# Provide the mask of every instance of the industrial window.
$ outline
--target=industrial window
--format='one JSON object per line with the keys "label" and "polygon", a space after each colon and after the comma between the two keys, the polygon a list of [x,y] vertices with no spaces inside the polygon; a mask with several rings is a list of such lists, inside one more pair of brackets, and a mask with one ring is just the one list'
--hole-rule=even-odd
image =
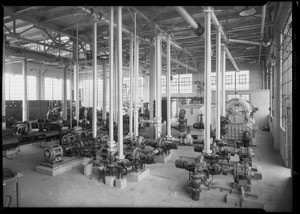
{"label": "industrial window", "polygon": [[244,99],[248,101],[250,101],[250,95],[248,94],[235,94],[231,95],[228,95],[227,97],[227,101],[228,101],[234,98],[239,98]]}
{"label": "industrial window", "polygon": [[246,84],[246,75],[239,75],[238,80],[238,84]]}
{"label": "industrial window", "polygon": [[292,91],[292,24],[291,26],[292,20],[292,16],[290,15],[289,19],[286,26],[285,26],[283,30],[283,34],[280,34],[281,45],[280,56],[280,110],[280,125],[285,131],[286,127],[286,115],[287,103],[290,98],[291,101]]}
{"label": "industrial window", "polygon": [[67,80],[67,100],[70,100],[70,80]]}
{"label": "industrial window", "polygon": [[166,80],[166,76],[162,76],[161,79],[161,90],[162,94],[166,94],[167,93]]}
{"label": "industrial window", "polygon": [[174,94],[178,94],[179,90],[177,89],[179,89],[178,80],[178,75],[173,75],[171,78],[171,88],[170,93]]}
{"label": "industrial window", "polygon": [[[79,86],[81,92],[82,90],[82,96],[81,98],[82,106],[87,107],[93,107],[93,79],[89,79],[91,78],[87,79],[84,79],[80,81]],[[100,109],[102,109],[103,105],[103,81],[102,79],[98,79],[97,84],[97,107]]]}
{"label": "industrial window", "polygon": [[45,89],[45,100],[62,100],[62,79],[55,78],[51,78],[47,77],[45,79],[45,85],[44,83]]}
{"label": "industrial window", "polygon": [[275,94],[274,89],[274,67],[271,67],[270,73],[271,75],[271,82],[270,87],[271,85],[271,91],[270,89],[271,93],[270,95],[271,97],[271,115],[274,119],[274,92]]}
{"label": "industrial window", "polygon": [[23,88],[23,79],[22,75],[18,75],[6,73],[5,76],[5,99],[8,100],[22,100],[23,96],[23,92],[22,94]]}
{"label": "industrial window", "polygon": [[[242,71],[237,72],[235,71],[227,71],[225,75],[225,89],[228,90],[249,90],[249,70],[244,70]],[[211,90],[216,90],[216,73],[214,72],[212,73],[211,74]]]}
{"label": "industrial window", "polygon": [[27,78],[28,94],[28,100],[36,100],[37,98],[37,80],[36,76],[28,76]]}
{"label": "industrial window", "polygon": [[[130,99],[130,78],[123,78],[123,99]],[[143,98],[144,79],[144,77],[139,77],[138,86],[138,96],[139,102],[142,102]]]}
{"label": "industrial window", "polygon": [[[182,74],[180,75],[173,75],[171,78],[171,84],[170,93],[175,94],[181,93],[185,94],[188,93],[192,93],[192,74]],[[162,94],[166,94],[167,93],[166,80],[166,76],[162,76],[161,79],[161,86]]]}
{"label": "industrial window", "polygon": [[192,93],[192,74],[181,74],[183,75],[179,75],[180,79],[180,93]]}

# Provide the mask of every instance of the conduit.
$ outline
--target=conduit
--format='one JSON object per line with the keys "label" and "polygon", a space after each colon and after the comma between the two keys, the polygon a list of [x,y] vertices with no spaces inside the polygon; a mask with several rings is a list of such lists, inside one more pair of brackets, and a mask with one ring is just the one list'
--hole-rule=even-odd
{"label": "conduit", "polygon": [[156,56],[156,61],[155,65],[156,69],[156,87],[157,85],[156,92],[156,97],[155,108],[156,116],[155,121],[156,119],[156,125],[155,140],[158,140],[161,136],[161,119],[162,121],[161,114],[161,71],[162,57],[161,52],[162,54],[161,43],[161,34],[158,34],[156,37],[155,44],[156,42],[156,50],[155,48]]}
{"label": "conduit", "polygon": [[221,93],[220,89],[221,89],[220,85],[221,73],[220,74],[221,66],[221,33],[222,32],[218,31],[216,33],[216,139],[221,139],[220,130],[220,115],[221,111],[220,94]]}
{"label": "conduit", "polygon": [[22,64],[22,68],[23,84],[23,92],[22,109],[22,120],[24,121],[28,121],[28,101],[27,97],[28,93],[27,76],[27,72],[28,66],[27,59],[24,59],[23,63]]}
{"label": "conduit", "polygon": [[167,87],[167,136],[166,134],[167,139],[172,139],[171,130],[171,105],[170,88],[171,71],[170,60],[171,53],[170,48],[170,35],[168,35],[167,44],[167,77],[166,75],[167,81],[166,79]]}
{"label": "conduit", "polygon": [[133,66],[134,68],[133,61],[133,40],[134,38],[132,34],[130,36],[130,66],[129,70],[130,74],[130,92],[129,109],[129,135],[132,140],[133,134],[133,107],[132,109],[133,101],[134,88],[133,85]]}
{"label": "conduit", "polygon": [[136,18],[136,12],[134,15],[134,24],[135,28],[134,33],[134,41],[135,47],[134,52],[135,50],[134,59],[135,59],[134,62],[134,135],[137,139],[138,135],[138,123],[139,125],[138,116],[138,89],[139,65],[139,42],[137,37]]}

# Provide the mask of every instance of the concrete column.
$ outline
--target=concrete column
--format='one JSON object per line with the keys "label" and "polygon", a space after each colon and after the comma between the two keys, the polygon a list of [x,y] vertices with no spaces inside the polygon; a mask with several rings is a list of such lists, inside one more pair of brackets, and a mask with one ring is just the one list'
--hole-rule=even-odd
{"label": "concrete column", "polygon": [[63,87],[63,119],[65,119],[66,121],[67,117],[67,77],[68,65],[66,65],[64,66],[63,75],[63,83],[62,81]]}
{"label": "concrete column", "polygon": [[97,23],[94,19],[93,28],[93,99],[92,120],[92,132],[94,139],[97,135],[97,96]]}
{"label": "concrete column", "polygon": [[28,93],[27,78],[27,74],[28,64],[27,59],[23,59],[25,60],[22,63],[22,67],[23,83],[23,92],[22,109],[22,121],[28,121],[28,101],[27,97]]}
{"label": "concrete column", "polygon": [[110,87],[109,94],[109,141],[108,146],[111,152],[112,151],[116,151],[116,144],[114,140],[114,123],[113,119],[114,107],[114,76],[114,58],[113,60],[114,52],[114,8],[110,7],[109,36],[109,74],[110,72],[109,79],[109,89]]}
{"label": "concrete column", "polygon": [[210,133],[211,113],[211,62],[211,13],[209,12],[205,12],[205,28],[204,26],[205,32],[205,67],[204,71],[205,81],[205,92],[204,97],[205,113],[204,118],[205,116],[204,126],[205,124],[204,135],[204,152],[209,153],[211,153],[210,146]]}
{"label": "concrete column", "polygon": [[5,95],[5,60],[6,56],[5,49],[5,42],[6,38],[7,37],[3,36],[3,41],[2,45],[3,50],[2,65],[2,130],[5,130],[6,128],[6,112]]}
{"label": "concrete column", "polygon": [[110,97],[109,101],[110,105],[109,110],[109,144],[108,142],[109,150],[112,151],[116,151],[116,144],[113,138],[113,133],[114,129],[113,124],[114,102],[114,68],[113,63],[114,65],[113,57],[114,55],[113,42],[114,44],[113,37],[114,12],[114,8],[112,7],[110,7],[110,16],[109,35],[109,54],[110,80],[110,85],[109,83],[110,88],[109,93],[110,93]]}
{"label": "concrete column", "polygon": [[122,92],[123,78],[122,71],[123,67],[122,50],[122,8],[120,5],[118,8],[118,30],[117,34],[118,46],[118,79],[119,83],[118,94],[118,115],[119,113],[118,122],[118,159],[122,161],[125,157],[123,153],[123,96]]}
{"label": "concrete column", "polygon": [[167,139],[171,139],[172,138],[171,131],[171,104],[170,87],[171,69],[170,59],[171,55],[170,48],[170,35],[168,35],[167,42],[167,74],[166,79],[167,97],[167,136],[166,134]]}
{"label": "concrete column", "polygon": [[224,116],[225,116],[226,112],[225,110],[226,100],[226,93],[225,82],[226,66],[226,54],[225,47],[226,46],[222,45],[221,52],[221,60],[222,58],[221,65],[221,82],[221,86],[222,84],[221,89],[222,98],[221,103],[221,115]]}
{"label": "concrete column", "polygon": [[106,121],[107,105],[107,85],[108,87],[107,80],[106,65],[106,61],[102,60],[101,63],[102,61],[103,75],[103,120]]}
{"label": "concrete column", "polygon": [[161,48],[162,44],[161,35],[159,34],[156,38],[155,42],[156,44],[156,67],[156,99],[157,97],[156,102],[155,108],[156,114],[156,127],[155,138],[156,140],[160,138],[161,136],[161,129],[162,131],[161,124],[161,119],[162,121],[161,114],[161,80],[162,54],[162,50]]}
{"label": "concrete column", "polygon": [[135,22],[135,30],[134,39],[135,47],[134,52],[135,50],[134,59],[134,136],[137,137],[138,137],[138,123],[139,125],[138,116],[138,91],[139,73],[139,42],[136,33],[136,13],[134,14]]}
{"label": "concrete column", "polygon": [[221,32],[218,30],[216,33],[216,139],[220,139],[221,138],[220,129],[220,123],[221,105],[220,100],[221,96],[220,92],[221,87],[220,82],[221,77],[220,79],[221,72],[220,74],[221,62]]}
{"label": "concrete column", "polygon": [[129,109],[129,135],[132,140],[133,134],[133,107],[132,109],[133,103],[133,96],[134,92],[133,81],[133,66],[134,68],[133,61],[133,36],[131,33],[130,38],[130,63],[129,67],[130,77],[130,92]]}
{"label": "concrete column", "polygon": [[262,89],[265,89],[265,75],[264,68],[262,68]]}

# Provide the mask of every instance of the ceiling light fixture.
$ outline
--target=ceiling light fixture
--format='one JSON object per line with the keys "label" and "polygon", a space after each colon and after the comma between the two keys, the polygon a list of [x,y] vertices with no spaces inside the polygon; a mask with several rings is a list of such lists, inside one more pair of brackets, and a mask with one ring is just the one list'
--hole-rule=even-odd
{"label": "ceiling light fixture", "polygon": [[256,12],[256,10],[252,7],[249,8],[248,5],[246,8],[239,13],[239,15],[244,17],[247,16],[251,16],[255,14]]}

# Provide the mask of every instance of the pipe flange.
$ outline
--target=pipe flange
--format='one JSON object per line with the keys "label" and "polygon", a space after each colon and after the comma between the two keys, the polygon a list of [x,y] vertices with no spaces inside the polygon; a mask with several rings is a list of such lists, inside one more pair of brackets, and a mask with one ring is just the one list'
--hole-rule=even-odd
{"label": "pipe flange", "polygon": [[198,36],[202,36],[204,33],[204,29],[200,23],[196,23],[198,24],[198,28],[196,28],[198,29],[192,28],[194,34],[196,34]]}

